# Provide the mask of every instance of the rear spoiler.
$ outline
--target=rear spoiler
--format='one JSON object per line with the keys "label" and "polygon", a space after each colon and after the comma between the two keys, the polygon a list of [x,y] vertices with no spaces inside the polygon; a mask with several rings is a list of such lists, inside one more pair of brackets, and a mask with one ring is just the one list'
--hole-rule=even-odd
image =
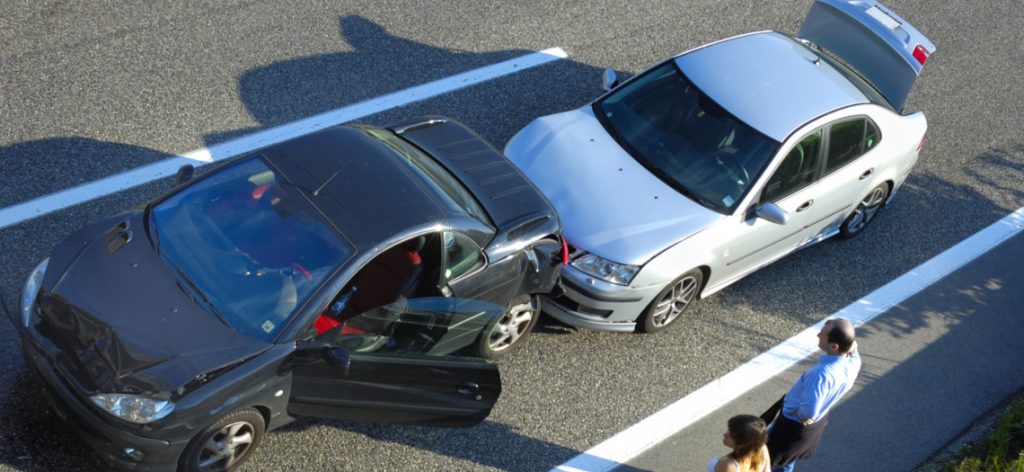
{"label": "rear spoiler", "polygon": [[912,87],[924,64],[936,48],[921,32],[876,0],[815,0],[797,36],[825,49],[853,68],[879,90],[896,110],[902,110]]}

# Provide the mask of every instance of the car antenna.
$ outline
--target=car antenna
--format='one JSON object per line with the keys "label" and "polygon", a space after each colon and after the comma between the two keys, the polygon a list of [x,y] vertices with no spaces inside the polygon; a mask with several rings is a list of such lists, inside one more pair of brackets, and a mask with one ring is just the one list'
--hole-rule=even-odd
{"label": "car antenna", "polygon": [[312,193],[313,196],[316,197],[319,195],[320,191],[324,189],[338,174],[340,170],[336,171],[327,179],[316,189]]}

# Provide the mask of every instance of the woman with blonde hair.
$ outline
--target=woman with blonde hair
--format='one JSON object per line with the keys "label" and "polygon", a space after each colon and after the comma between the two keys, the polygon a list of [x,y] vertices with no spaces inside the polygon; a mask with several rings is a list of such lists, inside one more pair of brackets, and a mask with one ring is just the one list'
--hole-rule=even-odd
{"label": "woman with blonde hair", "polygon": [[751,415],[738,415],[728,419],[728,427],[723,436],[723,444],[732,449],[730,453],[718,458],[712,459],[708,467],[708,472],[769,472],[771,463],[766,445],[767,437],[767,426],[761,418]]}

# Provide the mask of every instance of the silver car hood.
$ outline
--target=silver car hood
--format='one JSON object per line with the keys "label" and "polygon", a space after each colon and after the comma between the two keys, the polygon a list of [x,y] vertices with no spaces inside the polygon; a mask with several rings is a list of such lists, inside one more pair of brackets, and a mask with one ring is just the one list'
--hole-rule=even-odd
{"label": "silver car hood", "polygon": [[672,245],[700,231],[723,217],[685,197],[656,177],[624,151],[599,122],[589,105],[582,108],[536,119],[509,141],[505,153],[553,203],[560,215],[567,240],[578,248],[616,262],[640,265]]}

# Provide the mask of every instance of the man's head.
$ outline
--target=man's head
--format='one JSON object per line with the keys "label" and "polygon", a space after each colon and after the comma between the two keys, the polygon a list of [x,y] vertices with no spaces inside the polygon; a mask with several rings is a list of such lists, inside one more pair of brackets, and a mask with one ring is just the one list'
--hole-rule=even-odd
{"label": "man's head", "polygon": [[855,340],[855,333],[854,328],[851,322],[842,318],[836,318],[827,321],[818,335],[820,348],[827,353],[832,355],[836,355],[848,353],[851,349]]}

